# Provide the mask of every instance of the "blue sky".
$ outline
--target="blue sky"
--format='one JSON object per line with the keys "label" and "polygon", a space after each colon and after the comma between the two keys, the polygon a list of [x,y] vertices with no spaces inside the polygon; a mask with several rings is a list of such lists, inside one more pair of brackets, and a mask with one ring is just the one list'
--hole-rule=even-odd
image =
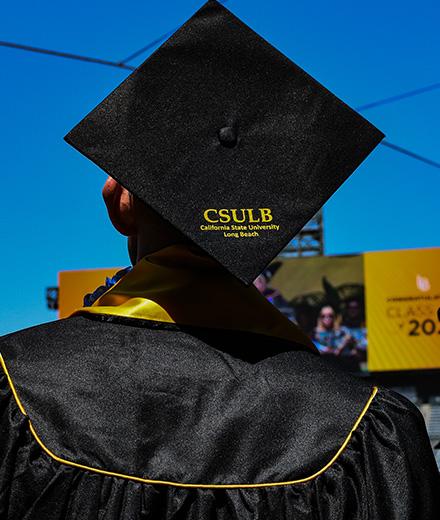
{"label": "blue sky", "polygon": [[[0,216],[0,268],[3,280],[0,308],[0,335],[54,319],[56,313],[46,309],[45,287],[57,284],[57,273],[61,270],[129,265],[125,241],[109,224],[101,197],[101,187],[107,175],[62,141],[65,133],[128,75],[128,71],[14,50],[0,47],[1,73],[1,177],[3,192]],[[350,1],[228,0],[228,8],[352,107],[439,82],[440,39],[439,35],[440,5],[437,1]],[[439,246],[439,170],[379,146],[324,206],[325,248],[327,255],[379,250]],[[186,20],[204,1],[130,2],[97,1],[51,2],[5,2],[0,19],[0,40],[114,60],[122,59]],[[439,162],[440,89],[366,111],[364,115],[386,134],[388,140]],[[144,55],[132,64],[139,65],[148,55]]]}

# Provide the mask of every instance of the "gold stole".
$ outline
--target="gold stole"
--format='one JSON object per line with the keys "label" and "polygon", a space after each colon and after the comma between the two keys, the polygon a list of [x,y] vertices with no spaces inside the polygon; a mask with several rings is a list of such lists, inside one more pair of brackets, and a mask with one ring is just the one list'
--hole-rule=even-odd
{"label": "gold stole", "polygon": [[82,313],[104,314],[183,325],[252,332],[279,338],[301,344],[318,353],[313,343],[301,329],[287,318],[277,309],[252,285],[246,286],[211,257],[200,255],[194,246],[183,244],[174,244],[147,255],[137,262],[133,269],[111,287],[89,307],[82,307],[73,312],[70,316]]}

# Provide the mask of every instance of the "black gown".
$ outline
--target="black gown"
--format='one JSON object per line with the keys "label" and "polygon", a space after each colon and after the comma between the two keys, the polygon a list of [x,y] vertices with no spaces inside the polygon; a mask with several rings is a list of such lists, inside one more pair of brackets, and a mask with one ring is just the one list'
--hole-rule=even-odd
{"label": "black gown", "polygon": [[[208,326],[202,318],[200,326],[98,312],[79,311],[67,318],[24,329],[0,338],[0,518],[5,520],[228,519],[423,520],[440,518],[440,478],[421,413],[409,400],[397,393],[371,384],[331,367],[306,344],[256,330]],[[188,299],[191,314],[202,313],[202,305]],[[208,307],[211,316],[219,311],[214,303]]]}

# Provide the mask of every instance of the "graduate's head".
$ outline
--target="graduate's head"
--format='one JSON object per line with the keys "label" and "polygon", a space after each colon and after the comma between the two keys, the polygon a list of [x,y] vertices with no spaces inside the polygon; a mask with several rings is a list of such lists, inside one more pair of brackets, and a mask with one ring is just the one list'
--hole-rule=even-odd
{"label": "graduate's head", "polygon": [[248,26],[217,0],[209,0],[92,110],[65,136],[65,140],[104,170],[146,205],[142,206],[125,190],[109,179],[106,189],[111,219],[116,228],[130,238],[131,247],[151,247],[187,237],[248,286],[299,232],[385,136],[380,131]]}
{"label": "graduate's head", "polygon": [[172,244],[181,243],[192,243],[189,239],[150,208],[145,203],[135,196],[109,175],[102,188],[102,195],[111,221],[116,230],[128,238],[128,249],[131,261],[133,265],[140,259],[147,254]]}

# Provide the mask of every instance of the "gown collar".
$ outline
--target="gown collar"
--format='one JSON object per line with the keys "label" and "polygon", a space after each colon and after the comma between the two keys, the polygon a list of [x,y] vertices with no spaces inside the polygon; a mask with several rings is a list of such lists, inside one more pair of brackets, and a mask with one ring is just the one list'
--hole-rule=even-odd
{"label": "gown collar", "polygon": [[263,296],[254,285],[246,286],[210,257],[200,254],[195,246],[180,243],[168,246],[147,255],[137,262],[131,270],[121,278],[90,306],[77,309],[70,316],[82,313],[113,315],[130,318],[192,326],[253,332],[301,344],[319,355],[315,345],[301,329],[286,317]]}

